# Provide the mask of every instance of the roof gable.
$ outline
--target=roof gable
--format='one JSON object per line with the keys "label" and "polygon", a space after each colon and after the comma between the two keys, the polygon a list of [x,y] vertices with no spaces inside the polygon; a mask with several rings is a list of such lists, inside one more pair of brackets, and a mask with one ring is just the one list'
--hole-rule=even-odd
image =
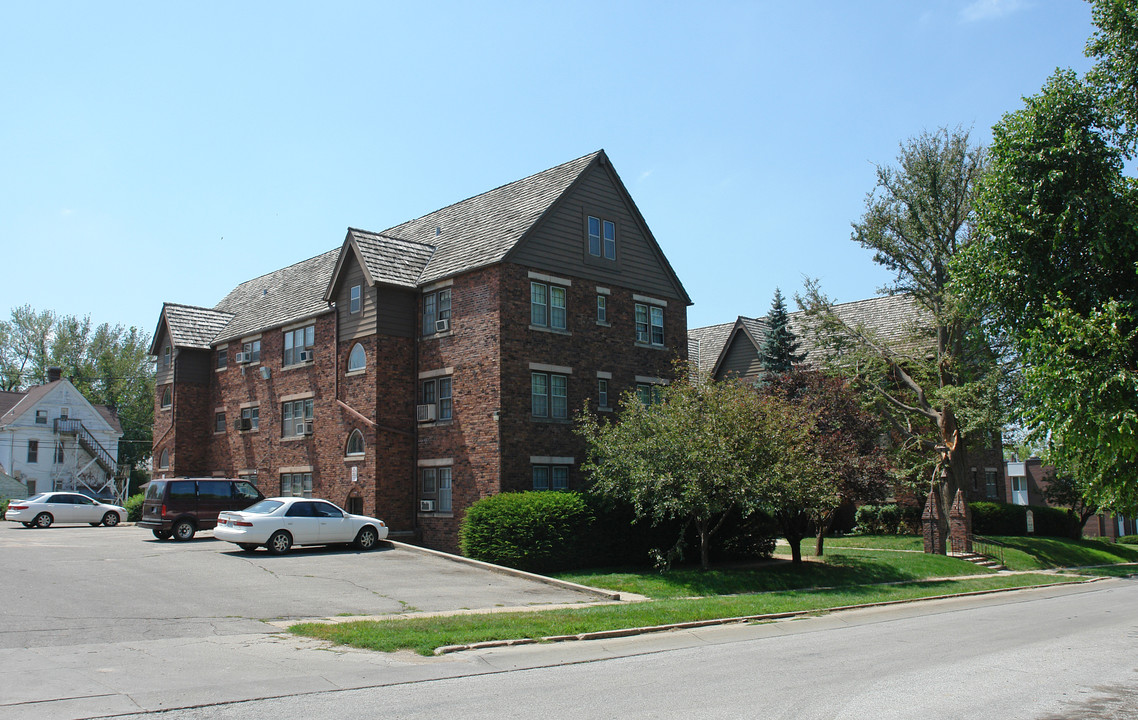
{"label": "roof gable", "polygon": [[11,395],[21,395],[20,399],[0,417],[0,425],[11,425],[46,404],[54,407],[84,405],[92,411],[88,414],[105,425],[104,429],[122,435],[121,426],[114,414],[107,406],[92,404],[72,383],[65,378],[63,379],[32,387],[22,393],[5,393]]}
{"label": "roof gable", "polygon": [[384,231],[381,235],[436,248],[418,279],[418,284],[424,284],[499,262],[538,221],[552,205],[604,151],[596,152],[502,186]]}
{"label": "roof gable", "polygon": [[362,268],[368,285],[387,285],[412,289],[418,286],[418,281],[435,250],[434,246],[403,240],[349,227],[347,236],[340,250],[324,296],[325,301],[332,301],[341,275],[345,268],[350,252],[354,254]]}

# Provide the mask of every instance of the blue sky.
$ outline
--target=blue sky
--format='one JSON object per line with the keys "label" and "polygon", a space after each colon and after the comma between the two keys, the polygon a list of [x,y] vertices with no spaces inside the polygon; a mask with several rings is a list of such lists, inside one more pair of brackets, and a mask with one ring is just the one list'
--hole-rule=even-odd
{"label": "blue sky", "polygon": [[874,163],[892,163],[901,141],[926,129],[962,125],[986,143],[993,123],[1038,89],[1057,66],[1086,69],[1083,47],[1092,30],[1089,5],[1079,0],[901,0],[772,2],[335,2],[8,3],[0,32],[0,316],[21,304],[153,331],[163,300],[211,307],[238,283],[339,246],[348,227],[379,230],[604,147],[695,303],[687,315],[691,327],[767,314],[776,285],[792,297],[806,276],[819,278],[824,292],[842,303],[871,296],[890,278],[849,235],[874,181]]}

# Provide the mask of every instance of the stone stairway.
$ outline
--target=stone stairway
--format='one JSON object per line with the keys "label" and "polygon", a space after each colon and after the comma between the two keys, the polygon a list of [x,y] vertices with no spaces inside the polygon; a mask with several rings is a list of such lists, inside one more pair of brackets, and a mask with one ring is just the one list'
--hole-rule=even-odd
{"label": "stone stairway", "polygon": [[980,566],[995,570],[1001,570],[1006,569],[999,561],[990,557],[976,553],[963,553],[961,554],[954,554],[953,557],[971,562]]}

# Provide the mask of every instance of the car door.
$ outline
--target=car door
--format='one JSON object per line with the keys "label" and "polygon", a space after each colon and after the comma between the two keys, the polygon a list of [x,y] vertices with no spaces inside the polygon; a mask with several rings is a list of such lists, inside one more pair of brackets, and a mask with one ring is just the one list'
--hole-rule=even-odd
{"label": "car door", "polygon": [[338,507],[326,502],[313,502],[313,509],[319,521],[319,543],[335,543],[350,542],[355,539],[355,523],[348,518]]}
{"label": "car door", "polygon": [[315,516],[312,502],[306,501],[291,503],[284,516],[285,528],[292,535],[293,543],[298,545],[315,544],[319,542],[319,519]]}
{"label": "car door", "polygon": [[77,512],[77,507],[72,499],[74,496],[64,493],[57,493],[47,498],[48,511],[53,517],[55,523],[66,523],[79,522],[76,518]]}
{"label": "car door", "polygon": [[73,522],[100,522],[102,518],[102,512],[98,505],[91,499],[85,496],[75,494],[70,496],[73,504],[72,509],[74,519]]}

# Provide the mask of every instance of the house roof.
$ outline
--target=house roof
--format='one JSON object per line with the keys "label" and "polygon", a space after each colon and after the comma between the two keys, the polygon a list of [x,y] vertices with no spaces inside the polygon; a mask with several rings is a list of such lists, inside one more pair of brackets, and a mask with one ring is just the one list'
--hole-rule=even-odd
{"label": "house roof", "polygon": [[[34,386],[23,392],[0,392],[0,425],[8,425],[15,421],[36,406],[43,398],[60,385],[64,383],[74,389],[70,382],[65,380],[59,380],[40,385]],[[89,404],[108,424],[116,434],[122,435],[122,427],[115,413],[106,405],[89,403],[76,389],[76,394]]]}
{"label": "house roof", "polygon": [[231,315],[227,323],[217,331],[213,339],[214,343],[237,338],[263,329],[275,327],[328,312],[330,308],[323,296],[340,251],[339,247],[309,259],[241,283],[213,308],[217,313]]}
{"label": "house roof", "polygon": [[[909,295],[893,295],[872,298],[834,305],[832,309],[838,318],[852,327],[865,329],[890,348],[901,351],[912,350],[914,345],[913,332],[924,312]],[[689,330],[689,345],[693,339],[698,345],[698,352],[689,351],[689,357],[696,358],[701,372],[712,373],[717,367],[736,329],[744,329],[758,350],[768,331],[766,319],[740,316],[734,322],[724,323]],[[807,360],[821,350],[818,339],[809,326],[809,321],[803,311],[788,313],[788,327],[801,343],[800,352],[807,353]]]}
{"label": "house roof", "polygon": [[584,172],[593,163],[604,155],[602,150],[590,154],[502,186],[385,230],[381,235],[434,247],[434,252],[418,277],[418,284],[424,284],[502,261],[505,256]]}
{"label": "house roof", "polygon": [[[368,282],[412,289],[468,271],[502,262],[508,255],[594,163],[608,161],[602,149],[582,157],[507,184],[380,232],[350,228],[342,246],[310,259],[240,284],[212,309],[166,303],[162,309],[174,346],[201,349],[257,331],[280,326],[330,311],[329,302],[349,245],[357,250]],[[152,344],[151,355],[158,354],[157,346]]]}

